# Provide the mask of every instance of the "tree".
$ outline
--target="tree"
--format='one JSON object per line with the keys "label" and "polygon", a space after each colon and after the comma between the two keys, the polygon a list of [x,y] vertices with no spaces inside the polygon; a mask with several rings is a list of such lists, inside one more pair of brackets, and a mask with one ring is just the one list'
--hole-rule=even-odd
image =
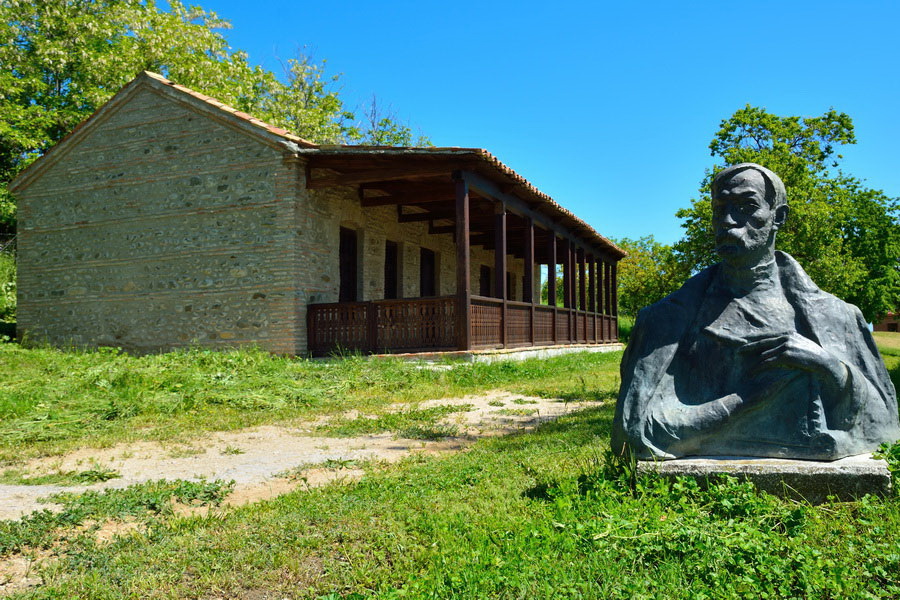
{"label": "tree", "polygon": [[336,85],[340,75],[328,76],[324,65],[302,54],[288,61],[282,78],[249,62],[246,53],[232,50],[221,32],[230,28],[230,23],[199,7],[187,7],[179,0],[169,0],[169,11],[158,8],[154,0],[0,0],[0,234],[13,232],[15,225],[15,205],[5,186],[20,171],[68,133],[143,69],[153,71],[308,139],[320,143],[351,143],[362,139],[390,143],[412,140],[410,134],[391,116],[380,117],[374,127],[357,127],[354,114],[344,109]]}
{"label": "tree", "polygon": [[378,103],[377,97],[373,95],[369,104],[364,110],[364,125],[358,141],[363,145],[384,146],[431,146],[430,138],[421,135],[414,136],[411,128],[407,125],[400,122],[392,109],[384,110]]}
{"label": "tree", "polygon": [[840,170],[842,156],[835,151],[842,145],[856,143],[852,121],[848,115],[831,110],[818,117],[779,117],[761,108],[748,105],[723,122],[710,144],[711,155],[723,161],[707,172],[700,189],[700,198],[692,200],[691,207],[677,211],[686,235],[674,246],[679,261],[694,271],[717,262],[713,249],[709,188],[713,175],[726,166],[744,162],[756,162],[776,172],[785,183],[790,209],[787,225],[778,232],[777,247],[794,256],[821,288],[859,307],[869,321],[900,305],[900,204],[880,191],[867,188],[862,182]]}
{"label": "tree", "polygon": [[635,240],[628,238],[615,239],[616,244],[629,254],[618,263],[617,277],[619,306],[620,313],[634,317],[640,309],[657,301],[679,288],[688,275],[678,261],[672,246],[660,244],[651,234]]}

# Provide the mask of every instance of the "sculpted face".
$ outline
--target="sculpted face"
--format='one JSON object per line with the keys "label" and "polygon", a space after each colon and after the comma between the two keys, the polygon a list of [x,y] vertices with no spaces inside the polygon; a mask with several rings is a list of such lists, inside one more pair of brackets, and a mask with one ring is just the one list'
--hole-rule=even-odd
{"label": "sculpted face", "polygon": [[775,233],[785,217],[766,200],[766,188],[764,176],[756,170],[747,169],[737,173],[722,185],[716,196],[712,198],[712,223],[715,237],[716,251],[724,261],[739,264],[756,262],[774,250]]}

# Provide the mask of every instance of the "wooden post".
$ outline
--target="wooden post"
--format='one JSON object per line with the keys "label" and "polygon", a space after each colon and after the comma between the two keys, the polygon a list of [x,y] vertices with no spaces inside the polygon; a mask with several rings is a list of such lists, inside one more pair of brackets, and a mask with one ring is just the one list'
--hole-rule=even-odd
{"label": "wooden post", "polygon": [[522,300],[525,302],[533,303],[533,299],[534,279],[533,275],[534,271],[534,222],[532,218],[526,218],[525,242],[524,255],[524,270],[523,293]]}
{"label": "wooden post", "polygon": [[566,285],[569,311],[568,313],[569,325],[569,342],[575,341],[577,337],[575,334],[575,276],[574,259],[574,246],[571,240],[566,240],[566,259],[568,276]]}
{"label": "wooden post", "polygon": [[613,319],[612,335],[613,341],[618,341],[618,310],[617,287],[617,265],[614,261],[611,265],[611,293],[612,297],[611,301],[612,305]]}
{"label": "wooden post", "polygon": [[500,328],[501,346],[506,347],[507,334],[506,330],[507,326],[506,311],[507,313],[507,293],[506,282],[507,274],[506,213],[505,206],[500,202],[495,218],[495,266],[496,278],[495,295],[502,301],[501,308],[501,324]]}
{"label": "wooden post", "polygon": [[530,303],[529,334],[530,345],[534,347],[535,341],[535,335],[534,276],[534,223],[533,218],[527,216],[526,221],[524,260],[523,297],[523,301]]}
{"label": "wooden post", "polygon": [[[549,252],[548,267],[548,305],[555,308],[557,303],[556,269],[557,265],[557,240],[554,233],[550,230],[550,242],[548,248]],[[554,340],[555,342],[555,333]],[[555,324],[554,329],[555,332]]]}
{"label": "wooden post", "polygon": [[466,351],[471,349],[471,289],[470,266],[470,233],[469,196],[468,185],[458,172],[454,174],[455,186],[456,242],[457,258],[457,295],[456,330],[457,346],[459,350]]}
{"label": "wooden post", "polygon": [[604,260],[605,299],[605,316],[607,324],[607,341],[611,340],[613,327],[612,319],[611,296],[611,280],[612,282],[610,264]]}
{"label": "wooden post", "polygon": [[582,311],[587,311],[587,306],[586,293],[587,289],[586,280],[586,274],[585,253],[584,249],[579,248],[577,251],[578,272],[578,283],[579,299],[578,308]]}
{"label": "wooden post", "polygon": [[597,328],[596,305],[596,275],[595,271],[596,263],[595,255],[590,254],[587,261],[588,267],[588,309],[591,321],[593,322],[591,341],[598,342]]}
{"label": "wooden post", "polygon": [[552,308],[552,340],[555,346],[557,342],[557,310],[556,306],[557,302],[556,276],[557,256],[557,241],[555,233],[551,230],[549,234],[550,243],[548,248],[549,252],[548,267],[548,303]]}
{"label": "wooden post", "polygon": [[368,352],[373,353],[377,353],[379,349],[377,337],[378,329],[378,307],[374,302],[370,301],[366,303],[367,329],[367,336]]}

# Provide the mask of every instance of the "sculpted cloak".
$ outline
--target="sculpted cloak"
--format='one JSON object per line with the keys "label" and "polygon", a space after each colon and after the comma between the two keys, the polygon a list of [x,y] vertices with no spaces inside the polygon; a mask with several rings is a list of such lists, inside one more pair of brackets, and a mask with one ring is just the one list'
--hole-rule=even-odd
{"label": "sculpted cloak", "polygon": [[[754,304],[721,294],[721,262],[701,272],[668,297],[640,311],[621,365],[621,386],[613,425],[612,444],[614,452],[631,451],[638,459],[662,459],[693,455],[744,456],[830,460],[871,451],[883,443],[900,439],[896,392],[859,309],[819,289],[794,259],[785,253],[775,252],[775,290],[765,305]],[[842,389],[832,389],[816,372],[799,369],[777,368],[754,370],[759,358],[741,350],[754,340],[793,332],[810,339],[839,359],[847,368],[848,378]]]}

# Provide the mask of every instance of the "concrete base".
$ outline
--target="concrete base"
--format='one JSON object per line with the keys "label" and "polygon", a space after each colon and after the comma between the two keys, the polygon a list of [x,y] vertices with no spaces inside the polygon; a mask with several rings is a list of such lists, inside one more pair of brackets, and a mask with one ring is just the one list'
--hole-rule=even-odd
{"label": "concrete base", "polygon": [[872,458],[871,454],[848,457],[829,462],[745,457],[693,457],[663,461],[639,461],[637,467],[639,475],[653,473],[670,478],[679,476],[692,477],[703,485],[719,476],[728,475],[753,482],[757,488],[774,495],[807,501],[813,504],[823,503],[829,495],[843,501],[852,501],[866,494],[886,496],[891,493],[891,477],[885,460]]}
{"label": "concrete base", "polygon": [[432,362],[443,360],[461,360],[467,362],[480,362],[489,363],[506,360],[524,360],[534,358],[547,358],[560,355],[578,352],[612,352],[624,349],[624,344],[618,343],[608,343],[604,344],[583,344],[548,346],[534,346],[515,348],[472,351],[452,351],[370,355],[372,359],[387,358]]}

